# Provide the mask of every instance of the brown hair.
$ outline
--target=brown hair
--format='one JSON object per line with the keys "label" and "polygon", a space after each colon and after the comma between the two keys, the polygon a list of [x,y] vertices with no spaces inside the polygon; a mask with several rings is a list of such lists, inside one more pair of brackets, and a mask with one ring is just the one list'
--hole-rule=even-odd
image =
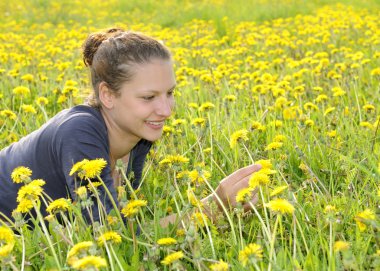
{"label": "brown hair", "polygon": [[138,64],[147,63],[154,58],[167,60],[171,59],[171,55],[168,49],[158,41],[152,38],[136,32],[126,31],[119,28],[112,28],[105,31],[91,34],[88,36],[83,45],[83,60],[86,66],[90,68],[92,86],[94,91],[88,100],[88,105],[99,108],[100,107],[99,94],[99,84],[103,81],[107,84],[109,88],[117,94],[122,84],[131,80],[133,73],[133,64]]}

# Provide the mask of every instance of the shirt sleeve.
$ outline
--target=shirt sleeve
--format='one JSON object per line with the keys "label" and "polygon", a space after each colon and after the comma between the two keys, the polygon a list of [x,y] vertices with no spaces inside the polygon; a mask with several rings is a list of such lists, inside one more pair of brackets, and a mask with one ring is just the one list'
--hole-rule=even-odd
{"label": "shirt sleeve", "polygon": [[[79,187],[88,183],[70,175],[69,174],[74,164],[85,159],[94,160],[92,159],[102,158],[107,161],[107,165],[102,171],[100,176],[106,187],[112,196],[112,199],[107,195],[105,188],[102,186],[97,187],[101,203],[99,206],[103,206],[106,213],[109,213],[113,208],[112,200],[118,206],[117,198],[112,177],[110,164],[108,138],[106,129],[102,123],[94,116],[90,115],[80,115],[67,120],[59,126],[56,136],[56,148],[58,163],[61,167],[71,198],[75,201],[77,196],[75,190]],[[99,221],[99,207],[96,200],[93,200],[92,211],[92,216],[95,221]],[[90,215],[87,211],[83,211],[85,218],[90,221]]]}

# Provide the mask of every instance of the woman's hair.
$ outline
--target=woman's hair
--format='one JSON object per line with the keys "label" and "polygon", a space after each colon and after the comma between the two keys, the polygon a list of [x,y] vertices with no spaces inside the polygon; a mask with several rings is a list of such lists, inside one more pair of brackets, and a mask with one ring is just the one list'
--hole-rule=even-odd
{"label": "woman's hair", "polygon": [[121,85],[126,82],[130,81],[133,75],[133,64],[149,63],[152,59],[157,58],[165,60],[171,59],[171,55],[168,49],[158,41],[152,38],[136,32],[125,31],[119,28],[112,28],[103,32],[93,33],[88,36],[83,45],[83,60],[86,66],[90,67],[92,85],[94,90],[93,94],[89,97],[88,104],[94,107],[100,107],[99,94],[99,85],[103,80],[113,92],[118,96]]}

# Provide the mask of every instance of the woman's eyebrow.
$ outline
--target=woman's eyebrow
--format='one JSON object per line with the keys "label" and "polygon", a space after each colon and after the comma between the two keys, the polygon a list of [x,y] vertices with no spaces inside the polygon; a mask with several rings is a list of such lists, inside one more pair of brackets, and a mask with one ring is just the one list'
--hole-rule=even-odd
{"label": "woman's eyebrow", "polygon": [[[143,92],[161,93],[160,92],[162,91],[156,90],[146,90]],[[174,85],[174,86],[164,92],[166,92],[171,91],[175,89],[177,85]]]}

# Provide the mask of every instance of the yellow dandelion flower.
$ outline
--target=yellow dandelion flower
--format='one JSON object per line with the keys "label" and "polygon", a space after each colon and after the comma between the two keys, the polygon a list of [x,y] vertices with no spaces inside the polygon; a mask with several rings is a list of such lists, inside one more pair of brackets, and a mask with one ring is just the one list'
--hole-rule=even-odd
{"label": "yellow dandelion flower", "polygon": [[104,233],[98,238],[98,243],[100,246],[104,246],[105,243],[108,242],[112,244],[117,244],[121,243],[122,240],[121,235],[114,231],[109,231]]}
{"label": "yellow dandelion flower", "polygon": [[70,258],[74,256],[76,256],[88,251],[90,249],[94,247],[95,245],[95,243],[91,241],[85,241],[78,243],[73,246],[69,251],[67,257]]}
{"label": "yellow dandelion flower", "polygon": [[179,126],[180,125],[186,124],[186,120],[184,119],[176,119],[172,121],[172,126],[175,127]]}
{"label": "yellow dandelion flower", "polygon": [[175,252],[168,255],[164,258],[165,259],[161,261],[161,264],[165,265],[169,265],[179,260],[184,257],[184,255],[182,251],[177,251],[179,252]]}
{"label": "yellow dandelion flower", "polygon": [[358,226],[360,231],[364,231],[367,227],[366,223],[375,220],[375,213],[373,210],[369,209],[365,209],[363,212],[359,212],[354,218]]}
{"label": "yellow dandelion flower", "polygon": [[177,240],[173,238],[169,237],[165,238],[159,238],[161,239],[157,240],[157,244],[160,245],[170,245],[177,244]]}
{"label": "yellow dandelion flower", "polygon": [[273,142],[284,142],[286,139],[287,138],[283,135],[276,135],[273,140]]}
{"label": "yellow dandelion flower", "polygon": [[376,109],[374,105],[370,104],[365,104],[363,107],[363,109],[367,112],[371,112],[376,110],[374,109]]}
{"label": "yellow dandelion flower", "polygon": [[83,164],[81,168],[85,172],[81,172],[77,175],[81,178],[88,178],[90,179],[100,175],[103,169],[107,164],[106,160],[105,160],[101,158],[97,158],[99,159],[90,160]]}
{"label": "yellow dandelion flower", "polygon": [[269,143],[264,150],[276,150],[282,147],[283,143],[281,142],[271,142],[273,143]]}
{"label": "yellow dandelion flower", "polygon": [[260,185],[265,185],[269,183],[270,182],[270,178],[267,174],[263,173],[261,170],[257,172],[254,172],[251,176],[249,180],[249,187],[253,189]]}
{"label": "yellow dandelion flower", "polygon": [[26,74],[22,76],[21,75],[21,80],[23,80],[29,82],[33,82],[34,80],[34,76],[31,74]]}
{"label": "yellow dandelion flower", "polygon": [[327,108],[324,112],[324,116],[326,116],[330,113],[334,111],[336,108],[334,107],[331,107]]}
{"label": "yellow dandelion flower", "polygon": [[165,165],[172,166],[174,163],[174,165],[178,165],[184,163],[188,163],[189,161],[189,159],[181,155],[169,155],[167,156],[159,162],[159,165]]}
{"label": "yellow dandelion flower", "polygon": [[40,197],[43,191],[43,190],[40,185],[26,184],[19,189],[17,198],[17,202],[21,202],[23,200],[28,199],[32,201],[38,200],[39,195]]}
{"label": "yellow dandelion flower", "polygon": [[198,206],[203,206],[202,202],[198,199],[194,193],[193,189],[187,189],[186,193],[189,201],[192,205],[193,206],[197,207]]}
{"label": "yellow dandelion flower", "polygon": [[251,130],[254,130],[265,131],[265,129],[266,129],[264,125],[263,126],[260,122],[254,121],[251,124]]}
{"label": "yellow dandelion flower", "polygon": [[5,118],[8,118],[14,120],[18,117],[17,116],[13,111],[9,110],[5,109],[7,110],[4,110],[0,111],[0,115]]}
{"label": "yellow dandelion flower", "polygon": [[333,205],[327,205],[324,209],[324,213],[328,214],[331,213],[335,213],[337,211],[335,206]]}
{"label": "yellow dandelion flower", "polygon": [[192,125],[197,126],[201,126],[201,127],[205,126],[206,122],[206,119],[202,118],[196,118],[192,120],[191,123]]}
{"label": "yellow dandelion flower", "polygon": [[380,67],[378,68],[374,68],[376,69],[371,70],[371,76],[380,76]]}
{"label": "yellow dandelion flower", "polygon": [[84,186],[80,186],[82,187],[77,188],[75,191],[79,198],[84,199],[88,198],[87,197],[87,188]]}
{"label": "yellow dandelion flower", "polygon": [[244,249],[239,252],[239,260],[245,268],[250,262],[255,262],[261,260],[263,251],[260,245],[253,243],[252,244],[248,244]]}
{"label": "yellow dandelion flower", "polygon": [[335,252],[344,251],[348,250],[350,246],[351,245],[347,242],[343,241],[336,241],[334,244],[333,248]]}
{"label": "yellow dandelion flower", "polygon": [[247,141],[248,139],[248,131],[244,129],[240,130],[239,130],[233,133],[230,138],[230,146],[231,148],[235,148],[235,147],[239,141]]}
{"label": "yellow dandelion flower", "polygon": [[260,164],[262,167],[261,171],[263,169],[272,169],[273,167],[272,162],[271,164],[271,159],[262,159],[257,161],[256,160],[255,164]]}
{"label": "yellow dandelion flower", "polygon": [[27,167],[21,166],[14,169],[11,174],[11,177],[14,183],[30,182],[30,176],[32,175],[32,171]]}
{"label": "yellow dandelion flower", "polygon": [[317,111],[319,110],[318,106],[317,106],[314,104],[310,102],[306,102],[308,103],[305,103],[303,107],[304,107],[305,110],[312,110]]}
{"label": "yellow dandelion flower", "polygon": [[328,131],[327,134],[328,137],[332,138],[336,137],[337,133],[337,131],[335,130],[331,130],[333,131]]}
{"label": "yellow dandelion flower", "polygon": [[201,171],[195,170],[191,170],[193,171],[188,172],[188,176],[189,176],[191,182],[199,184],[204,183],[204,181],[209,179],[211,176],[210,172],[205,170],[199,170]]}
{"label": "yellow dandelion flower", "polygon": [[147,205],[147,201],[145,200],[131,200],[122,208],[121,213],[126,217],[132,217],[138,213],[140,207],[143,207]]}
{"label": "yellow dandelion flower", "polygon": [[276,212],[283,214],[291,214],[293,213],[295,209],[293,205],[288,201],[284,199],[282,199],[278,198],[280,199],[275,199],[268,202],[270,203],[265,204],[271,211]]}
{"label": "yellow dandelion flower", "polygon": [[276,120],[272,121],[268,124],[271,126],[276,127],[274,128],[279,128],[283,126],[283,122],[279,120]]}
{"label": "yellow dandelion flower", "polygon": [[239,190],[236,196],[236,202],[244,204],[244,203],[249,202],[252,198],[252,192],[254,189],[250,187],[246,187],[248,188],[244,188],[240,190]]}
{"label": "yellow dandelion flower", "polygon": [[373,123],[372,125],[370,122],[362,121],[364,122],[360,122],[359,124],[361,128],[362,127],[368,128],[372,130],[374,129]]}
{"label": "yellow dandelion flower", "polygon": [[27,199],[22,199],[19,203],[16,208],[16,211],[20,213],[28,213],[33,207],[33,202],[31,200]]}
{"label": "yellow dandelion flower", "polygon": [[36,99],[36,103],[39,105],[43,106],[48,104],[49,102],[47,98],[45,97],[39,97]]}
{"label": "yellow dandelion flower", "polygon": [[288,186],[286,185],[282,186],[280,186],[273,189],[270,193],[270,197],[272,197],[281,193],[287,189],[288,189]]}
{"label": "yellow dandelion flower", "polygon": [[70,265],[75,269],[80,270],[87,270],[91,268],[91,270],[97,270],[102,267],[106,267],[107,265],[107,263],[105,259],[99,256],[95,256],[91,255],[90,256],[86,256],[80,259],[73,261],[74,262]]}
{"label": "yellow dandelion flower", "polygon": [[313,120],[309,119],[308,119],[304,121],[305,126],[310,127],[314,126],[315,124]]}
{"label": "yellow dandelion flower", "polygon": [[29,94],[30,92],[29,88],[23,86],[19,86],[13,89],[13,94],[20,96],[25,96]]}
{"label": "yellow dandelion flower", "polygon": [[213,271],[228,271],[229,267],[228,263],[227,263],[222,260],[220,260],[220,261],[211,265],[210,266],[210,270]]}
{"label": "yellow dandelion flower", "polygon": [[47,208],[46,207],[46,211],[52,214],[59,212],[63,212],[69,210],[71,206],[71,204],[70,206],[71,201],[70,199],[62,198],[55,200],[49,204]]}
{"label": "yellow dandelion flower", "polygon": [[214,104],[210,102],[206,102],[206,103],[201,104],[201,106],[197,109],[202,112],[203,111],[207,111],[216,107],[215,106]]}
{"label": "yellow dandelion flower", "polygon": [[15,239],[14,234],[12,230],[5,226],[0,226],[0,259],[4,257],[7,257],[12,251],[15,244]]}
{"label": "yellow dandelion flower", "polygon": [[223,97],[223,100],[230,102],[233,102],[237,100],[235,99],[237,99],[235,95],[227,95]]}
{"label": "yellow dandelion flower", "polygon": [[198,226],[203,227],[207,224],[209,225],[210,224],[209,221],[208,217],[206,215],[199,212],[194,212],[191,217],[191,218]]}
{"label": "yellow dandelion flower", "polygon": [[315,102],[319,103],[324,101],[327,100],[328,100],[328,96],[324,94],[320,94],[320,96],[319,94],[315,100]]}

